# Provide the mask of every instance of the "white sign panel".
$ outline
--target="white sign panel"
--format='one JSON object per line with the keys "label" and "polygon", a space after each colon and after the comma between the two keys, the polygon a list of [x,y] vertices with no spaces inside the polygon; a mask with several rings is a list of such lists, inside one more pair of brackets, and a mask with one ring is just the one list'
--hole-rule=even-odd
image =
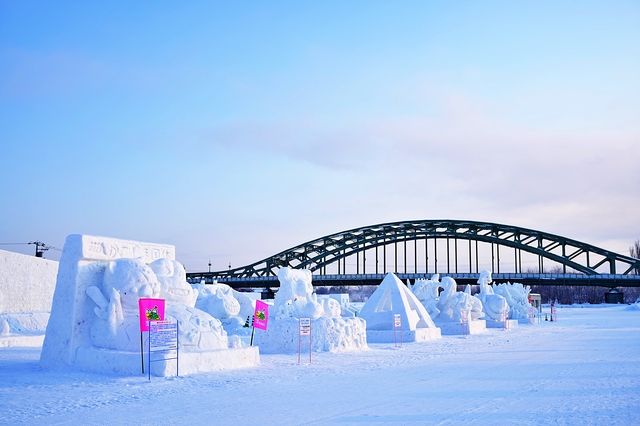
{"label": "white sign panel", "polygon": [[150,322],[150,332],[149,336],[150,340],[150,347],[152,351],[161,351],[176,350],[178,345],[177,342],[177,323],[168,321]]}
{"label": "white sign panel", "polygon": [[394,328],[400,328],[401,326],[401,318],[400,314],[394,314]]}
{"label": "white sign panel", "polygon": [[310,335],[311,329],[311,325],[310,318],[300,318],[299,321],[299,332],[300,336],[306,336]]}

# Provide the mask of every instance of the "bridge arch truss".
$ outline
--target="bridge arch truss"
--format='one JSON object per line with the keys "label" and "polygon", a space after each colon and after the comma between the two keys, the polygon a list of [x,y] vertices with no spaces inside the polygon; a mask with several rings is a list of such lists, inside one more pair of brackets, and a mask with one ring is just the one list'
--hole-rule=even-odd
{"label": "bridge arch truss", "polygon": [[[500,247],[509,247],[516,273],[522,273],[522,252],[537,256],[539,273],[543,273],[545,260],[561,265],[564,274],[567,269],[588,275],[604,273],[625,275],[640,272],[640,260],[613,252],[585,243],[564,237],[540,231],[514,226],[493,223],[459,220],[416,220],[381,224],[357,228],[329,235],[304,243],[252,264],[227,270],[200,274],[220,279],[229,278],[246,278],[275,276],[279,267],[307,268],[317,275],[325,275],[331,264],[338,274],[346,272],[347,266],[346,259],[355,256],[355,270],[357,274],[369,272],[398,272],[398,244],[403,245],[404,267],[407,273],[407,244],[413,243],[414,267],[417,273],[418,257],[418,242],[422,241],[422,255],[428,268],[430,257],[428,241],[432,241],[431,260],[434,265],[434,272],[438,270],[438,253],[442,264],[446,262],[446,272],[458,272],[459,245],[468,243],[468,273],[479,269],[478,242],[491,244],[491,270],[500,274]],[[393,251],[395,271],[387,267],[387,251]],[[375,257],[374,265],[367,264],[367,253]],[[446,259],[442,256],[442,244],[446,244]],[[452,248],[455,254],[452,261],[450,254]],[[395,250],[386,250],[391,245],[395,246]],[[441,246],[438,251],[438,240]]]}

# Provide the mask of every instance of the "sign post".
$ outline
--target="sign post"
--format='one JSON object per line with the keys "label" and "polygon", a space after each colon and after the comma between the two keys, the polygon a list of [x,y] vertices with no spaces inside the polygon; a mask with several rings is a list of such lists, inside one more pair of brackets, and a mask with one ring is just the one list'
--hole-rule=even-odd
{"label": "sign post", "polygon": [[394,314],[393,317],[394,321],[393,325],[394,335],[394,347],[401,347],[402,345],[402,330],[400,330],[400,343],[398,346],[397,331],[399,329],[401,329],[402,325],[401,319],[401,315],[399,314]]}
{"label": "sign post", "polygon": [[143,332],[149,331],[149,326],[151,322],[160,321],[164,321],[165,315],[165,299],[151,298],[140,298],[138,303],[139,305],[140,340],[140,348],[141,358],[142,374],[144,374],[144,360],[143,337]]}
{"label": "sign post", "polygon": [[269,305],[261,300],[257,300],[254,312],[253,319],[252,332],[250,342],[250,346],[254,345],[253,344],[253,339],[256,328],[263,330],[267,330],[268,325],[269,313],[268,309]]}
{"label": "sign post", "polygon": [[298,364],[300,364],[301,352],[301,344],[302,336],[309,336],[309,363],[311,364],[312,341],[311,330],[311,318],[299,318],[299,334],[298,357]]}

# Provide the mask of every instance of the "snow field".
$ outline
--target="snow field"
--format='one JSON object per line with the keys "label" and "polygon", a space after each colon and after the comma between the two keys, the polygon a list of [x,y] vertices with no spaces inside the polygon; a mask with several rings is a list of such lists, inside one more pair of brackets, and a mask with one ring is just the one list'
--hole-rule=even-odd
{"label": "snow field", "polygon": [[0,350],[0,410],[3,424],[204,424],[239,425],[261,423],[269,425],[318,424],[576,424],[640,424],[640,312],[610,305],[604,307],[582,306],[558,308],[558,322],[544,322],[507,331],[493,329],[479,335],[452,337],[421,343],[406,343],[399,349],[391,344],[370,344],[370,350],[345,353],[314,352],[311,364],[297,365],[297,355],[262,355],[260,367],[177,378],[114,377],[77,372],[43,371],[38,362],[39,348],[9,348]]}

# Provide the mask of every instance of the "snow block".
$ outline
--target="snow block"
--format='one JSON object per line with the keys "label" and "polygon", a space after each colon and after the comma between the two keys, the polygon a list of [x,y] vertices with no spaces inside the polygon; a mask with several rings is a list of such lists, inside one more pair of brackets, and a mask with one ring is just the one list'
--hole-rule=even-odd
{"label": "snow block", "polygon": [[[311,321],[311,332],[312,352],[343,352],[367,349],[367,341],[365,332],[366,322],[361,318],[321,317]],[[254,344],[259,345],[261,353],[298,353],[299,338],[302,349],[309,351],[309,336],[299,336],[299,320],[295,318],[282,318],[270,322],[267,331],[255,330]]]}
{"label": "snow block", "polygon": [[0,249],[0,314],[15,313],[50,312],[56,281],[56,276],[58,269],[58,262],[37,257],[6,251]]}
{"label": "snow block", "polygon": [[486,332],[487,325],[485,320],[474,320],[466,323],[452,322],[435,322],[441,330],[442,335],[471,335],[480,334]]}
{"label": "snow block", "polygon": [[[259,350],[256,346],[225,350],[201,352],[179,352],[178,363],[178,372],[180,376],[232,369],[247,368],[259,365]],[[139,352],[116,351],[93,347],[81,347],[78,351],[75,365],[84,371],[106,374],[129,376],[142,374],[141,356]],[[164,360],[151,363],[151,374],[160,377],[176,375],[176,359],[171,360]],[[145,374],[147,374],[147,354],[145,350]],[[154,359],[158,355],[154,353]]]}
{"label": "snow block", "polygon": [[367,330],[367,341],[370,343],[392,343],[401,341],[405,343],[412,342],[425,342],[441,338],[441,332],[440,328],[419,328],[414,330],[399,330],[395,332],[392,330]]}
{"label": "snow block", "polygon": [[518,320],[506,320],[502,321],[486,320],[486,326],[487,328],[491,328],[508,329],[517,328],[518,324]]}

